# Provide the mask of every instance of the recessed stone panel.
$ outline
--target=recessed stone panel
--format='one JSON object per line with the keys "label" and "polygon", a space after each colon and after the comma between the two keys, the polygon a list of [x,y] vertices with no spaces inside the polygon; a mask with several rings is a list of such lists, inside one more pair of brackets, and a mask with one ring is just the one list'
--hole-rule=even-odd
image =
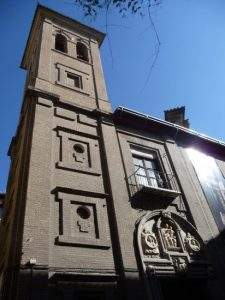
{"label": "recessed stone panel", "polygon": [[[81,93],[88,95],[90,94],[90,74],[80,70],[81,69],[74,69],[70,67],[63,65],[59,63],[56,63],[56,74],[57,81],[56,79],[55,84],[59,85],[78,92]],[[79,84],[75,84],[77,83],[72,81],[69,79],[68,81],[68,75],[73,77],[79,78]]]}
{"label": "recessed stone panel", "polygon": [[75,121],[77,116],[76,117],[76,113],[72,111],[58,107],[56,107],[55,110],[55,116],[58,117],[68,120],[73,121]]}
{"label": "recessed stone panel", "polygon": [[87,117],[87,116],[82,114],[78,114],[78,121],[79,123],[95,127],[97,126],[97,121],[93,118]]}
{"label": "recessed stone panel", "polygon": [[65,244],[77,246],[82,246],[98,248],[110,248],[108,225],[107,227],[107,219],[106,200],[104,199],[93,197],[88,197],[80,195],[69,194],[60,192],[58,192],[55,200],[59,203],[58,216],[58,226],[59,230],[58,235],[56,238],[56,244]]}
{"label": "recessed stone panel", "polygon": [[99,150],[99,144],[97,139],[87,137],[83,136],[78,133],[72,133],[68,132],[58,129],[57,134],[60,140],[60,144],[59,155],[56,165],[57,168],[61,168],[73,171],[81,172],[96,175],[98,176],[101,175],[100,161]]}

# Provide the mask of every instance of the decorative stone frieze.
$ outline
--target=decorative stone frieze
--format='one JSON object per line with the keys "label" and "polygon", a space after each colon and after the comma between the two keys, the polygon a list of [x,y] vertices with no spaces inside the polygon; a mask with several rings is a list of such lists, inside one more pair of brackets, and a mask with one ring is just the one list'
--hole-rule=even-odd
{"label": "decorative stone frieze", "polygon": [[144,271],[153,270],[157,274],[168,274],[180,272],[187,272],[192,273],[193,269],[202,275],[207,275],[207,266],[204,251],[204,244],[201,238],[193,226],[184,219],[174,213],[163,211],[156,211],[146,215],[139,224],[138,229],[138,242],[140,255]]}

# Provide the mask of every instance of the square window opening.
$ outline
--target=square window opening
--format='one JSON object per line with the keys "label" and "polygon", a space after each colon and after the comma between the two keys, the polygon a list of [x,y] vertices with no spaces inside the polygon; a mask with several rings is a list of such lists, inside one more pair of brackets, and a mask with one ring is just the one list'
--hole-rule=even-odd
{"label": "square window opening", "polygon": [[78,75],[67,73],[67,81],[68,85],[76,88],[83,89],[82,77]]}

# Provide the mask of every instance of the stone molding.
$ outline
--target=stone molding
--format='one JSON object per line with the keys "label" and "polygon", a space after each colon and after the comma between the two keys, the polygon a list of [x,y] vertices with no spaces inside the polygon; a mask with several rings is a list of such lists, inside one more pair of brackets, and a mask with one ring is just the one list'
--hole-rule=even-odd
{"label": "stone molding", "polygon": [[[102,198],[93,197],[89,197],[76,194],[70,194],[57,191],[55,201],[59,202],[59,233],[55,240],[56,245],[67,245],[81,247],[100,248],[105,249],[109,249],[110,247],[109,233],[106,224],[102,224],[102,217],[99,220],[99,216],[103,216],[107,217],[106,206],[106,199]],[[90,214],[87,218],[83,218],[78,214],[78,210],[80,207],[84,207],[89,210]]]}

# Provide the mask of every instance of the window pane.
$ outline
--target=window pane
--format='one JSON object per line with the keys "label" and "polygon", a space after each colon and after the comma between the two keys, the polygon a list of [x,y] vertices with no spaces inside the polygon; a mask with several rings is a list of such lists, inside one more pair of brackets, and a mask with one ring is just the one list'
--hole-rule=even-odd
{"label": "window pane", "polygon": [[151,169],[156,169],[156,165],[154,161],[155,160],[145,160],[145,162],[146,168]]}
{"label": "window pane", "polygon": [[146,169],[142,167],[139,167],[139,168],[136,173],[137,175],[139,184],[143,185],[148,186],[148,181],[147,176]]}
{"label": "window pane", "polygon": [[135,157],[133,157],[134,165],[135,169],[135,173],[136,179],[138,184],[148,186],[148,181],[146,177],[146,171],[144,167],[143,160],[143,159]]}
{"label": "window pane", "polygon": [[141,156],[141,152],[139,151],[134,150],[133,159],[135,171],[135,176],[138,183],[138,184],[146,186],[160,187],[161,188],[165,187],[163,176],[158,167],[159,165],[155,154],[153,153],[143,153],[143,157]]}
{"label": "window pane", "polygon": [[154,161],[155,160],[145,160],[146,171],[148,178],[150,187],[151,186],[158,187],[157,181],[156,178],[156,165]]}
{"label": "window pane", "polygon": [[138,184],[146,186],[149,186],[149,184],[148,180],[146,176],[146,174],[142,175],[138,174],[136,175]]}
{"label": "window pane", "polygon": [[221,231],[225,229],[225,180],[216,162],[213,158],[202,153],[194,149],[187,149],[188,155],[193,165],[199,180],[208,203],[216,222],[219,229]]}
{"label": "window pane", "polygon": [[149,184],[154,187],[158,187],[157,177],[157,173],[154,171],[148,170]]}
{"label": "window pane", "polygon": [[143,160],[135,157],[133,157],[134,164],[138,166],[142,166],[143,168]]}

